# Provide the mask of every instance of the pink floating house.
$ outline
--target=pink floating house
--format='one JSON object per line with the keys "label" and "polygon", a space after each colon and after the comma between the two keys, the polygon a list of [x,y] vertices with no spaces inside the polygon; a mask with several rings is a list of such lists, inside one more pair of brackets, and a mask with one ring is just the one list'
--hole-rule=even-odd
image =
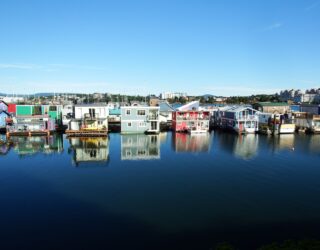
{"label": "pink floating house", "polygon": [[204,133],[209,131],[209,127],[210,113],[209,111],[203,111],[199,110],[199,103],[200,102],[196,101],[185,105],[177,109],[172,115],[172,126],[174,131],[179,132],[200,133]]}

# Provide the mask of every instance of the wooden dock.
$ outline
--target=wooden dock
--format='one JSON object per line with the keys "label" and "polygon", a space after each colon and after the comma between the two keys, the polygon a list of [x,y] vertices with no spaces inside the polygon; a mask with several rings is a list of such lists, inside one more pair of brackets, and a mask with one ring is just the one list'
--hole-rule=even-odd
{"label": "wooden dock", "polygon": [[53,133],[52,132],[48,130],[43,130],[45,131],[11,131],[6,133],[7,137],[18,136],[48,136]]}
{"label": "wooden dock", "polygon": [[108,135],[108,131],[106,130],[66,130],[65,132],[68,137],[107,137]]}

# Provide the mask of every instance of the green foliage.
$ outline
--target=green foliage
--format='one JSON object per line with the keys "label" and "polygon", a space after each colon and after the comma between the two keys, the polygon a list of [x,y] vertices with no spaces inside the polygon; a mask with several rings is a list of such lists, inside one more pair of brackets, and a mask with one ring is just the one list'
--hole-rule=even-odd
{"label": "green foliage", "polygon": [[263,246],[257,250],[316,250],[320,249],[320,241],[316,240],[304,240],[298,241],[288,240],[281,243],[273,243],[269,245]]}
{"label": "green foliage", "polygon": [[235,250],[235,248],[230,244],[226,242],[222,242],[224,243],[220,243],[213,249],[216,250]]}

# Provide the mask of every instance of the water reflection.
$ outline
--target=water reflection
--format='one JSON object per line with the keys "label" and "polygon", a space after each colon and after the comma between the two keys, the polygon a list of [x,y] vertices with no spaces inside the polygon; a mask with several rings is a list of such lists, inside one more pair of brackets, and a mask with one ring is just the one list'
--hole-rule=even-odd
{"label": "water reflection", "polygon": [[121,160],[143,160],[160,159],[160,136],[158,135],[135,134],[134,134],[130,135],[122,135],[121,138]]}
{"label": "water reflection", "polygon": [[211,134],[207,133],[199,134],[191,134],[179,133],[176,133],[172,134],[173,145],[175,152],[208,152],[210,148],[210,140]]}
{"label": "water reflection", "polygon": [[295,146],[295,141],[296,135],[299,141],[299,135],[291,134],[280,134],[282,135],[271,136],[267,137],[267,143],[268,145],[274,153],[275,152],[285,150],[293,150]]}
{"label": "water reflection", "polygon": [[55,135],[47,136],[43,136],[21,137],[10,137],[9,142],[11,143],[14,150],[18,155],[22,156],[33,155],[38,153],[49,154],[55,153],[59,153],[63,152],[63,138],[62,134],[53,134]]}
{"label": "water reflection", "polygon": [[84,138],[69,138],[69,142],[70,146],[69,152],[73,152],[73,160],[76,166],[79,166],[80,163],[86,163],[90,162],[97,163],[107,163],[109,160],[109,139],[107,138],[99,138],[95,137],[93,138],[88,137]]}
{"label": "water reflection", "polygon": [[251,159],[257,156],[258,148],[259,136],[254,134],[240,135],[233,134],[229,133],[220,133],[219,136],[219,143],[220,147],[226,151],[231,153],[237,157],[246,160]]}

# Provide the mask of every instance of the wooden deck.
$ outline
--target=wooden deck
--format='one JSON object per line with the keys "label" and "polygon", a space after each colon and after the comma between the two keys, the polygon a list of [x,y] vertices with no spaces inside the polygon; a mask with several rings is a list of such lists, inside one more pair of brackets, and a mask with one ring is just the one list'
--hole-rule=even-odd
{"label": "wooden deck", "polygon": [[106,130],[66,130],[65,133],[66,133],[68,137],[107,137],[108,133],[108,131]]}
{"label": "wooden deck", "polygon": [[48,136],[53,133],[52,132],[48,130],[44,131],[14,131],[8,132],[6,133],[7,137],[16,136]]}

